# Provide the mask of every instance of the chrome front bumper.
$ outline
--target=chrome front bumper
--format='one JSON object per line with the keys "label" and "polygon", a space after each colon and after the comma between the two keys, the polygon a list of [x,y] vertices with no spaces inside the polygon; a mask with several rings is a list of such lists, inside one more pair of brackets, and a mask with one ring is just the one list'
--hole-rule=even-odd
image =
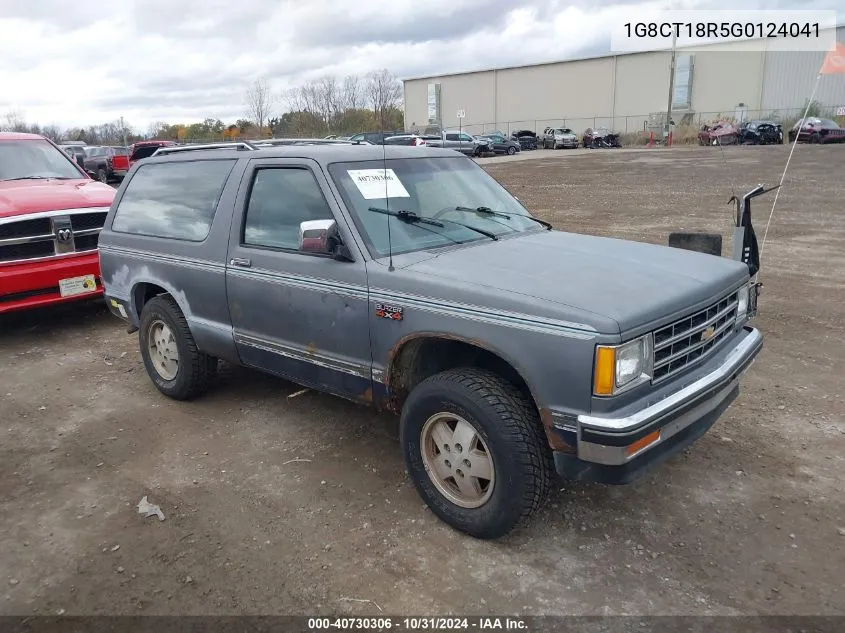
{"label": "chrome front bumper", "polygon": [[[690,384],[658,401],[621,417],[584,415],[577,415],[577,457],[579,461],[608,466],[623,466],[641,459],[649,453],[659,451],[662,445],[675,444],[674,452],[692,443],[706,428],[689,441],[678,446],[678,437],[695,424],[705,422],[708,428],[737,395],[739,376],[750,366],[762,347],[762,335],[754,328],[746,327],[743,338],[728,353],[718,367]],[[652,435],[659,431],[659,439],[648,443],[638,450],[630,450],[631,445]]]}

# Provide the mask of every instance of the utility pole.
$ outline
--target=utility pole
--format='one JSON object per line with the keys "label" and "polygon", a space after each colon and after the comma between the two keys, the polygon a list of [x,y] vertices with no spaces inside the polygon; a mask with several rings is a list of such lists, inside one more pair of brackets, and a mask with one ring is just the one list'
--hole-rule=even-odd
{"label": "utility pole", "polygon": [[676,58],[676,51],[677,31],[673,32],[670,66],[669,89],[666,119],[664,130],[664,138],[668,138],[671,133],[671,123],[673,99]]}
{"label": "utility pole", "polygon": [[121,116],[120,119],[121,131],[123,143],[123,146],[127,146],[126,130],[125,128],[123,116]]}

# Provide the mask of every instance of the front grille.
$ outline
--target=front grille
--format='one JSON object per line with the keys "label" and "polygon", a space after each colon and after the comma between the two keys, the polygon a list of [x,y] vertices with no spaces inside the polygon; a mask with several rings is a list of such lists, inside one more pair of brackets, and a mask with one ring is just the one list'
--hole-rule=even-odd
{"label": "front grille", "polygon": [[51,234],[52,230],[49,218],[36,218],[38,219],[23,220],[0,225],[0,240],[11,239],[43,234]]}
{"label": "front grille", "polygon": [[734,292],[709,307],[654,331],[654,364],[653,383],[665,380],[704,358],[716,350],[719,345],[733,330],[736,322],[738,293]]}
{"label": "front grille", "polygon": [[14,218],[0,219],[0,263],[7,262],[22,261],[96,250],[99,236],[107,214],[107,209],[94,209],[90,210],[63,210],[36,218]]}
{"label": "front grille", "polygon": [[73,231],[76,232],[94,228],[100,229],[103,225],[106,216],[106,212],[94,212],[92,213],[81,213],[70,216],[71,224]]}

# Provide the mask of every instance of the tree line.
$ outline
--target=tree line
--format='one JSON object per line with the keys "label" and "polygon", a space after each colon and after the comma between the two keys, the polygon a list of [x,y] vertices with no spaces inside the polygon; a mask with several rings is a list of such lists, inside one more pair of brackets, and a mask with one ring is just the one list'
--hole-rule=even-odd
{"label": "tree line", "polygon": [[55,141],[83,141],[90,145],[115,145],[153,139],[181,141],[222,141],[279,137],[322,137],[330,134],[349,135],[365,131],[402,129],[404,124],[402,105],[402,84],[389,70],[384,69],[361,76],[352,74],[341,78],[328,74],[281,93],[275,92],[264,77],[257,78],[246,89],[244,95],[245,116],[228,124],[217,118],[209,117],[200,122],[188,124],[159,121],[152,123],[142,132],[120,120],[84,127],[61,128],[56,125],[42,125],[27,122],[20,112],[10,112],[0,119],[0,130],[41,134]]}

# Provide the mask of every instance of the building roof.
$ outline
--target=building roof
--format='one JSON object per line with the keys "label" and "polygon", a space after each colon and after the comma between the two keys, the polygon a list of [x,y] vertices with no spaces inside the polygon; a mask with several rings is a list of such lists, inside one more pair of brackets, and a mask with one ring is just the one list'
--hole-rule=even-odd
{"label": "building roof", "polygon": [[[495,71],[537,67],[564,63],[595,60],[628,55],[642,54],[644,51],[637,51],[635,52],[609,53],[596,55],[553,60],[524,64],[494,67],[487,67],[471,70],[466,70],[449,73],[444,73],[401,78],[403,82],[425,79],[431,79],[488,72]],[[645,51],[646,52],[663,52],[659,50],[654,51]]]}
{"label": "building roof", "polygon": [[[608,53],[588,56],[567,58],[533,63],[494,67],[486,67],[477,69],[427,75],[420,75],[400,79],[404,82],[474,74],[495,71],[538,67],[563,63],[596,60],[639,54],[670,52],[672,48],[663,48],[644,51],[639,51]],[[708,46],[722,46],[729,42],[720,42],[709,44],[700,44],[676,49],[681,52],[690,49],[699,50]],[[845,28],[845,21],[829,28],[836,30]],[[755,39],[765,39],[763,38],[751,38]]]}

